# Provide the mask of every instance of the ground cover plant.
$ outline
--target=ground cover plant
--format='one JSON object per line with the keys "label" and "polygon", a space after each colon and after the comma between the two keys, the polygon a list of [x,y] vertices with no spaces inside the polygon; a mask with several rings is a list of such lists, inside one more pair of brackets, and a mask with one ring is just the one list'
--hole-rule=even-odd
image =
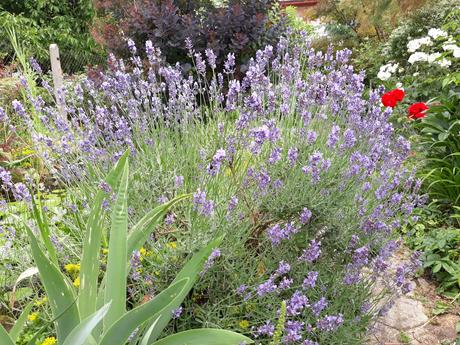
{"label": "ground cover plant", "polygon": [[[382,89],[366,91],[363,73],[356,73],[348,63],[350,50],[316,52],[306,39],[299,45],[299,36],[295,36],[293,45],[289,37],[256,53],[242,79],[235,78],[235,61],[232,53],[224,57],[224,70],[217,69],[213,50],[200,54],[189,45],[189,56],[194,58],[195,75],[184,75],[180,66],[165,65],[158,50],[148,40],[145,45],[146,67],[136,53],[142,48],[129,41],[132,56],[128,62],[111,57],[108,70],[61,91],[66,107],[60,108],[29,94],[31,103],[45,130],[38,131],[23,103],[14,101],[14,110],[27,125],[36,146],[50,170],[68,186],[69,204],[61,226],[52,226],[57,255],[69,266],[80,256],[84,231],[78,230],[79,214],[85,219],[96,194],[104,191],[103,210],[115,208],[114,189],[102,181],[110,167],[129,149],[132,164],[129,174],[129,224],[135,224],[153,207],[186,193],[193,195],[166,214],[164,221],[143,246],[131,252],[126,298],[130,306],[151,298],[170,284],[189,253],[205,246],[214,238],[224,234],[225,239],[210,255],[199,279],[164,334],[200,327],[233,329],[254,338],[257,343],[316,344],[363,344],[370,321],[390,306],[391,298],[410,289],[406,281],[418,266],[417,255],[394,271],[389,269],[388,259],[400,243],[391,235],[409,220],[415,207],[424,200],[417,195],[420,184],[413,171],[405,168],[404,163],[410,152],[410,142],[396,134],[389,120],[393,108],[381,105]],[[19,201],[31,199],[30,193],[23,184],[11,183],[7,172],[2,171],[3,187]],[[24,233],[11,231],[2,236],[17,245],[24,239]],[[20,272],[27,267],[27,258],[10,262],[13,272]],[[81,284],[81,273],[66,266],[73,279]],[[374,286],[379,286],[379,293],[371,294]],[[102,238],[102,249],[107,249],[106,239]]]}

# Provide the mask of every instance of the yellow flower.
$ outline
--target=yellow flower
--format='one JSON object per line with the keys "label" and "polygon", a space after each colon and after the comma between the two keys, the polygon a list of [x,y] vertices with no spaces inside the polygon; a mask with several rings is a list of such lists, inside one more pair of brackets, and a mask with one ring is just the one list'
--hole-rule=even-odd
{"label": "yellow flower", "polygon": [[22,150],[22,154],[26,156],[29,155],[34,154],[35,152],[35,151],[29,148],[26,148]]}
{"label": "yellow flower", "polygon": [[177,242],[170,242],[166,244],[166,246],[172,249],[176,249],[177,247]]}
{"label": "yellow flower", "polygon": [[103,247],[102,252],[105,256],[106,255],[108,254],[108,249],[104,248]]}
{"label": "yellow flower", "polygon": [[245,329],[247,329],[249,326],[250,325],[248,320],[241,320],[239,323],[240,328]]}
{"label": "yellow flower", "polygon": [[56,338],[54,337],[48,337],[39,345],[53,345],[57,344]]}
{"label": "yellow flower", "polygon": [[80,270],[80,264],[66,264],[64,267],[67,272],[71,274],[78,273]]}
{"label": "yellow flower", "polygon": [[153,273],[157,276],[160,276],[160,271],[156,271]]}
{"label": "yellow flower", "polygon": [[41,306],[48,302],[48,299],[45,295],[43,298],[36,301],[35,304],[37,306]]}
{"label": "yellow flower", "polygon": [[73,281],[73,285],[78,288],[80,287],[80,277],[78,277]]}
{"label": "yellow flower", "polygon": [[39,314],[38,312],[34,312],[30,314],[29,314],[27,318],[28,318],[29,321],[34,322],[37,320],[38,320]]}
{"label": "yellow flower", "polygon": [[147,250],[143,247],[141,247],[139,251],[141,256],[146,256],[147,254]]}

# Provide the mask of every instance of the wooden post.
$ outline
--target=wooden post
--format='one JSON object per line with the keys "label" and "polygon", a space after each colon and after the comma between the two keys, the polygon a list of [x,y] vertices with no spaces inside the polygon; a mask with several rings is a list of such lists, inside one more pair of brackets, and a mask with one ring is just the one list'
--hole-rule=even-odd
{"label": "wooden post", "polygon": [[63,99],[62,100],[57,91],[63,89],[63,75],[60,60],[59,53],[59,49],[57,44],[51,44],[49,48],[50,54],[51,66],[53,78],[54,92],[57,104],[60,110],[61,114],[63,114],[65,105]]}

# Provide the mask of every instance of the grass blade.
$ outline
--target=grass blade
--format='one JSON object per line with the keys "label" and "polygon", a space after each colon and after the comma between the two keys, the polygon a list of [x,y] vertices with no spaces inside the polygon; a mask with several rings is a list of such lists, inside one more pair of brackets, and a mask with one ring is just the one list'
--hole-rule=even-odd
{"label": "grass blade", "polygon": [[105,303],[112,302],[110,311],[104,319],[104,329],[109,329],[115,321],[122,317],[126,310],[127,260],[127,238],[128,216],[127,196],[128,192],[129,166],[127,162],[124,167],[122,176],[116,199],[113,206],[112,212],[110,236],[106,278],[109,283],[105,285]]}
{"label": "grass blade", "polygon": [[27,321],[27,318],[34,305],[35,301],[32,301],[26,306],[12,328],[9,333],[9,335],[14,344],[16,341],[20,334],[23,329],[24,326]]}
{"label": "grass blade", "polygon": [[1,324],[0,325],[0,336],[1,344],[4,345],[14,345],[14,342]]}
{"label": "grass blade", "polygon": [[153,343],[149,343],[148,345],[238,345],[243,343],[246,344],[252,344],[253,342],[250,338],[234,332],[218,329],[197,329],[195,330],[190,330],[181,332],[171,335]]}
{"label": "grass blade", "polygon": [[73,329],[79,324],[80,320],[77,306],[75,302],[76,297],[73,286],[65,276],[61,272],[58,267],[47,258],[40,248],[34,234],[26,224],[25,226],[30,242],[33,256],[35,263],[38,268],[41,279],[49,299],[53,315],[56,319],[56,327],[58,340],[64,340]]}
{"label": "grass blade", "polygon": [[157,312],[166,312],[171,304],[178,296],[182,296],[183,292],[188,284],[188,279],[183,279],[171,285],[148,302],[137,307],[129,311],[114,323],[103,336],[99,344],[100,345],[124,344],[132,333],[134,331],[145,322],[155,316],[155,322],[159,322],[160,317]]}
{"label": "grass blade", "polygon": [[[102,203],[106,195],[102,190],[97,193],[94,201],[94,205],[91,211],[88,221],[83,247],[82,255],[80,276],[79,309],[82,319],[87,317],[95,312],[97,308],[96,305],[98,286],[99,266],[99,254],[101,245],[102,231]],[[114,167],[107,176],[106,181],[113,189],[115,189],[123,171],[130,151],[126,151]]]}
{"label": "grass blade", "polygon": [[104,317],[107,313],[110,307],[110,302],[90,316],[85,319],[75,328],[72,331],[64,341],[63,345],[83,345],[91,335],[91,333],[97,325]]}

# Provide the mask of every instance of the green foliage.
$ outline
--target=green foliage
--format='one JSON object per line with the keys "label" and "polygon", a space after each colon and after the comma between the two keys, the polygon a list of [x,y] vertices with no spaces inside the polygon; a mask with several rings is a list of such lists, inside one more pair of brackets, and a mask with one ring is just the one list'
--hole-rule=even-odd
{"label": "green foliage", "polygon": [[460,206],[460,139],[458,135],[460,128],[460,92],[452,89],[447,96],[439,99],[440,103],[431,107],[427,115],[419,125],[421,140],[421,144],[426,156],[425,163],[422,171],[422,175],[426,188],[432,199],[441,205],[450,208],[453,206]]}
{"label": "green foliage", "polygon": [[[49,67],[48,47],[52,43],[56,43],[60,48],[61,56],[64,72],[69,73],[80,71],[88,64],[101,62],[104,52],[95,42],[90,33],[90,26],[95,14],[91,0],[76,1],[42,0],[11,1],[7,0],[0,5],[0,36],[6,37],[6,27],[15,27],[19,42],[24,43],[28,56],[33,56],[43,65],[45,69]],[[14,48],[8,41],[2,41],[0,45],[0,58],[8,64],[14,57]]]}
{"label": "green foliage", "polygon": [[[127,252],[128,240],[127,232],[128,216],[127,206],[129,177],[128,162],[128,152],[126,152],[108,175],[108,180],[116,186],[117,196],[112,212],[109,245],[109,254],[106,277],[110,284],[101,284],[99,293],[105,296],[105,305],[96,308],[97,302],[96,295],[82,293],[87,275],[82,275],[82,289],[78,292],[68,278],[61,272],[59,267],[53,260],[49,250],[44,251],[32,230],[25,224],[25,228],[29,238],[35,263],[38,268],[43,285],[50,302],[59,344],[68,345],[99,344],[121,345],[127,343],[136,344],[138,338],[127,340],[134,331],[143,332],[143,325],[153,320],[149,327],[147,336],[143,344],[154,344],[172,317],[172,311],[179,307],[191,289],[203,266],[204,262],[214,248],[221,242],[221,238],[214,241],[195,255],[191,259],[178,274],[175,281],[167,288],[149,301],[126,312],[126,281],[128,258]],[[244,341],[251,344],[250,339],[232,332],[208,329],[203,329],[175,335],[161,340],[158,344],[172,345],[189,338],[193,340],[192,344],[204,344],[212,339],[212,344],[227,345],[237,345]],[[5,344],[13,344],[13,340],[18,334],[18,327],[22,326],[31,307],[27,307],[10,335],[0,326],[0,334]],[[43,238],[50,237],[41,212],[34,212],[34,218]],[[96,240],[100,241],[102,231],[101,222],[93,221],[89,232],[92,237],[89,242]],[[82,262],[81,273],[94,271],[99,272],[99,263],[97,259],[92,262]],[[99,216],[100,203],[96,202],[91,213]],[[159,219],[155,222],[150,221],[142,224],[148,224],[150,232],[155,228]],[[141,225],[135,230],[144,233],[148,230]],[[92,250],[91,245],[85,245],[84,254],[88,250]],[[79,307],[85,303],[91,305],[85,309]],[[157,211],[164,211],[164,206],[159,206]],[[103,327],[97,326],[103,320]]]}

